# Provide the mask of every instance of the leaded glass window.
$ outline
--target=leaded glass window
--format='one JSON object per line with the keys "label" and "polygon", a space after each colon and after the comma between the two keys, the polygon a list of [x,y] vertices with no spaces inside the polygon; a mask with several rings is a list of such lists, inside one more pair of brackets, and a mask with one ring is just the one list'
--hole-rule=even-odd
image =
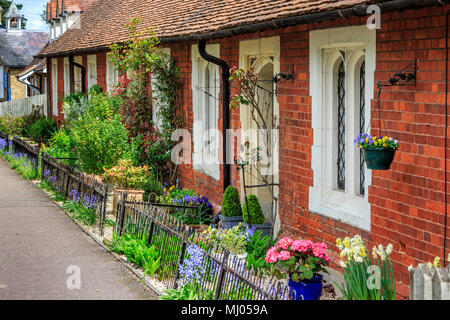
{"label": "leaded glass window", "polygon": [[337,81],[337,88],[338,119],[337,135],[338,133],[337,154],[337,187],[341,190],[345,190],[345,70],[344,63],[343,60],[339,66]]}
{"label": "leaded glass window", "polygon": [[[359,92],[360,99],[359,104],[359,111],[360,115],[359,119],[360,123],[360,133],[365,132],[365,62],[363,62],[360,69],[360,76],[359,85],[360,83]],[[360,179],[360,184],[359,193],[364,196],[365,192],[365,163],[362,149],[360,152],[360,164],[359,168],[360,174],[359,173]]]}

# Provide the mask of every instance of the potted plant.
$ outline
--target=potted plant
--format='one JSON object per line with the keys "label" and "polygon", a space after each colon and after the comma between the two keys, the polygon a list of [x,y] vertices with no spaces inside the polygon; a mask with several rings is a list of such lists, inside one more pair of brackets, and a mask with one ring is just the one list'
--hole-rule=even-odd
{"label": "potted plant", "polygon": [[244,220],[243,226],[249,228],[250,226],[257,230],[262,231],[262,237],[267,236],[265,235],[270,235],[270,232],[272,224],[270,223],[265,223],[265,217],[262,209],[258,199],[255,195],[250,195],[247,200],[247,202],[244,206],[242,212],[243,218],[243,222]]}
{"label": "potted plant", "polygon": [[389,170],[394,158],[396,151],[399,147],[398,141],[392,138],[387,136],[381,137],[372,136],[368,134],[360,134],[355,138],[354,142],[359,148],[363,150],[363,153],[366,165],[368,169],[379,170]]}
{"label": "potted plant", "polygon": [[231,228],[243,222],[242,209],[241,205],[238,191],[235,187],[230,185],[226,189],[223,197],[221,214],[220,212],[219,217],[223,227],[227,228]]}
{"label": "potted plant", "polygon": [[270,264],[272,273],[278,278],[289,277],[288,283],[290,291],[291,298],[295,300],[319,300],[321,296],[323,285],[322,283],[323,277],[319,272],[327,272],[325,268],[329,263],[330,260],[326,251],[327,247],[325,243],[314,243],[308,240],[296,240],[286,237],[279,240],[276,246],[269,249],[266,254],[265,261]]}
{"label": "potted plant", "polygon": [[119,194],[125,194],[133,200],[138,201],[143,201],[143,197],[145,192],[142,187],[148,179],[150,175],[150,168],[147,166],[139,166],[141,167],[134,166],[132,161],[128,159],[121,159],[117,165],[107,170],[103,173],[102,178],[105,182],[112,184],[114,186],[113,193],[113,212],[116,213]]}

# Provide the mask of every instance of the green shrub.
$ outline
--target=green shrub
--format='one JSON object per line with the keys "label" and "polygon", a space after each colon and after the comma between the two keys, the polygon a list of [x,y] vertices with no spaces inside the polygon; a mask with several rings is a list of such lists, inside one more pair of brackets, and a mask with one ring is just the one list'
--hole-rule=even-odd
{"label": "green shrub", "polygon": [[29,127],[26,128],[26,133],[29,138],[37,142],[43,142],[49,140],[57,129],[56,121],[52,119],[44,118],[39,118],[36,122],[32,123]]}
{"label": "green shrub", "polygon": [[107,93],[100,92],[93,86],[90,91],[90,99],[88,108],[85,112],[90,116],[102,120],[109,119],[113,118],[115,114],[117,114],[120,108],[121,98],[116,95],[110,95]]}
{"label": "green shrub", "polygon": [[149,197],[151,196],[148,195],[153,194],[157,197],[161,196],[163,193],[163,186],[162,184],[157,178],[153,171],[151,171],[150,175],[142,186],[142,188],[145,192],[144,197],[144,201],[153,201],[157,200],[153,198],[154,196]]}
{"label": "green shrub", "polygon": [[124,125],[122,124],[120,115],[116,115],[110,119],[98,120],[90,115],[87,115],[81,119],[74,122],[71,127],[71,134],[75,148],[75,153],[80,162],[83,169],[88,173],[101,174],[106,170],[116,165],[120,159],[130,158],[131,154],[131,147],[128,141],[128,133]]}
{"label": "green shrub", "polygon": [[18,136],[22,134],[23,133],[24,125],[24,120],[21,118],[8,115],[5,115],[0,117],[0,132],[2,132],[9,135],[10,136]]}
{"label": "green shrub", "polygon": [[228,217],[241,216],[242,214],[242,209],[240,201],[239,194],[236,188],[230,185],[226,189],[223,197],[222,208],[222,215]]}
{"label": "green shrub", "polygon": [[[265,217],[263,213],[262,209],[259,203],[258,198],[254,195],[250,195],[247,200],[248,204],[248,211],[247,208],[247,204],[244,204],[243,211],[243,218],[244,222],[254,224],[264,224],[265,222]],[[250,220],[249,218],[250,215]]]}
{"label": "green shrub", "polygon": [[64,111],[66,121],[69,123],[82,117],[85,113],[89,105],[89,102],[86,96],[81,92],[77,92],[65,97],[63,101],[63,113]]}
{"label": "green shrub", "polygon": [[[74,145],[72,139],[68,130],[61,128],[56,131],[50,139],[48,145],[43,150],[44,152],[53,157],[58,158],[75,158],[74,151]],[[75,160],[62,159],[61,161],[73,166],[75,165]]]}

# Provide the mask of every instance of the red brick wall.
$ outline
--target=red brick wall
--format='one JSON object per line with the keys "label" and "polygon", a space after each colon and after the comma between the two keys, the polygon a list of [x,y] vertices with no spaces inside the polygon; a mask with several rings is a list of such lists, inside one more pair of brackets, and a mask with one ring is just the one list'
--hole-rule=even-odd
{"label": "red brick wall", "polygon": [[[231,67],[239,64],[239,41],[243,39],[277,35],[281,36],[281,72],[290,73],[293,66],[295,74],[294,81],[281,82],[278,87],[278,100],[280,108],[280,210],[282,233],[324,242],[336,253],[335,238],[361,234],[369,245],[393,243],[394,249],[392,256],[400,295],[407,296],[409,279],[407,265],[434,260],[435,256],[442,256],[443,245],[444,203],[444,151],[445,117],[444,113],[445,91],[445,8],[434,7],[416,10],[383,14],[381,28],[377,33],[377,60],[375,81],[386,80],[413,60],[418,59],[417,86],[384,88],[381,96],[383,109],[390,135],[399,139],[401,146],[390,171],[372,171],[372,184],[369,189],[369,200],[371,204],[371,232],[308,211],[309,188],[313,185],[313,173],[311,169],[311,147],[313,143],[313,131],[311,125],[311,98],[309,94],[309,31],[324,28],[365,24],[365,18],[356,18],[292,27],[280,30],[229,38],[208,43],[220,42],[221,58],[228,62]],[[212,199],[217,204],[221,203],[222,180],[218,182],[195,171],[188,165],[180,166],[178,174],[180,185],[193,188]],[[172,53],[182,71],[185,123],[186,128],[192,131],[192,100],[190,76],[190,44],[172,45]],[[233,111],[231,115],[231,128],[240,128],[239,111]],[[232,164],[232,179],[234,185],[239,186],[239,174]],[[374,120],[372,133],[377,133],[378,122]],[[374,98],[378,94],[374,87]],[[371,101],[374,109],[376,101]]]}
{"label": "red brick wall", "polygon": [[[434,7],[382,14],[381,30],[377,30],[377,44],[375,81],[386,80],[413,60],[418,59],[417,86],[384,88],[381,98],[389,134],[399,140],[401,145],[390,171],[372,171],[372,183],[368,190],[371,207],[371,232],[364,231],[339,221],[309,211],[309,189],[313,184],[313,173],[311,167],[311,148],[313,144],[313,131],[311,121],[311,98],[309,94],[309,31],[324,28],[366,24],[365,18],[353,18],[293,27],[212,41],[220,43],[221,56],[231,67],[239,64],[239,40],[279,35],[281,44],[281,72],[291,73],[294,68],[294,81],[281,81],[278,87],[278,100],[280,108],[280,185],[279,208],[282,225],[282,234],[326,242],[331,250],[336,253],[337,249],[334,245],[336,237],[352,236],[360,233],[369,246],[380,243],[384,245],[392,243],[394,247],[393,257],[399,294],[408,296],[408,265],[433,260],[434,256],[442,256],[443,245],[444,205],[445,70],[445,8]],[[192,132],[193,121],[191,77],[191,43],[170,44],[172,54],[181,72],[184,127]],[[192,165],[181,165],[178,169],[179,186],[192,188],[211,199],[215,204],[220,205],[222,198],[222,169],[220,182],[192,169]],[[231,112],[231,128],[240,128],[239,110]],[[231,164],[232,184],[239,187],[239,172]],[[101,80],[101,62],[104,54],[98,54],[98,76]],[[377,133],[377,121],[373,121],[373,133]],[[219,118],[219,129],[223,125]],[[371,101],[373,109],[376,101]],[[237,90],[233,85],[232,92]],[[374,98],[377,93],[374,87]]]}
{"label": "red brick wall", "polygon": [[97,53],[97,84],[101,86],[105,92],[106,90],[107,92],[106,72],[106,52],[100,52],[102,53]]}

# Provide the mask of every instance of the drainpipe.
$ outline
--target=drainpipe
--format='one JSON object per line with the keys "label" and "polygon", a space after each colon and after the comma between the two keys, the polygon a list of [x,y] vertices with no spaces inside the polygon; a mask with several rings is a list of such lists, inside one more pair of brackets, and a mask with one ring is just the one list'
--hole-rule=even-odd
{"label": "drainpipe", "polygon": [[221,95],[222,109],[222,127],[223,145],[222,149],[223,155],[222,162],[223,160],[223,191],[231,184],[230,171],[230,165],[227,160],[228,153],[227,150],[227,131],[229,128],[229,116],[230,94],[230,84],[229,80],[230,76],[230,69],[227,63],[219,58],[211,55],[206,52],[206,40],[198,40],[198,48],[200,56],[207,61],[219,66],[222,72],[221,90],[222,96]]}
{"label": "drainpipe", "polygon": [[[70,65],[81,69],[82,93],[86,94],[86,80],[85,78],[86,74],[86,70],[84,66],[74,62],[74,57],[75,56],[71,55],[69,57],[69,63]],[[74,90],[73,85],[74,83],[72,79],[74,79],[71,77],[71,91],[73,94]]]}

